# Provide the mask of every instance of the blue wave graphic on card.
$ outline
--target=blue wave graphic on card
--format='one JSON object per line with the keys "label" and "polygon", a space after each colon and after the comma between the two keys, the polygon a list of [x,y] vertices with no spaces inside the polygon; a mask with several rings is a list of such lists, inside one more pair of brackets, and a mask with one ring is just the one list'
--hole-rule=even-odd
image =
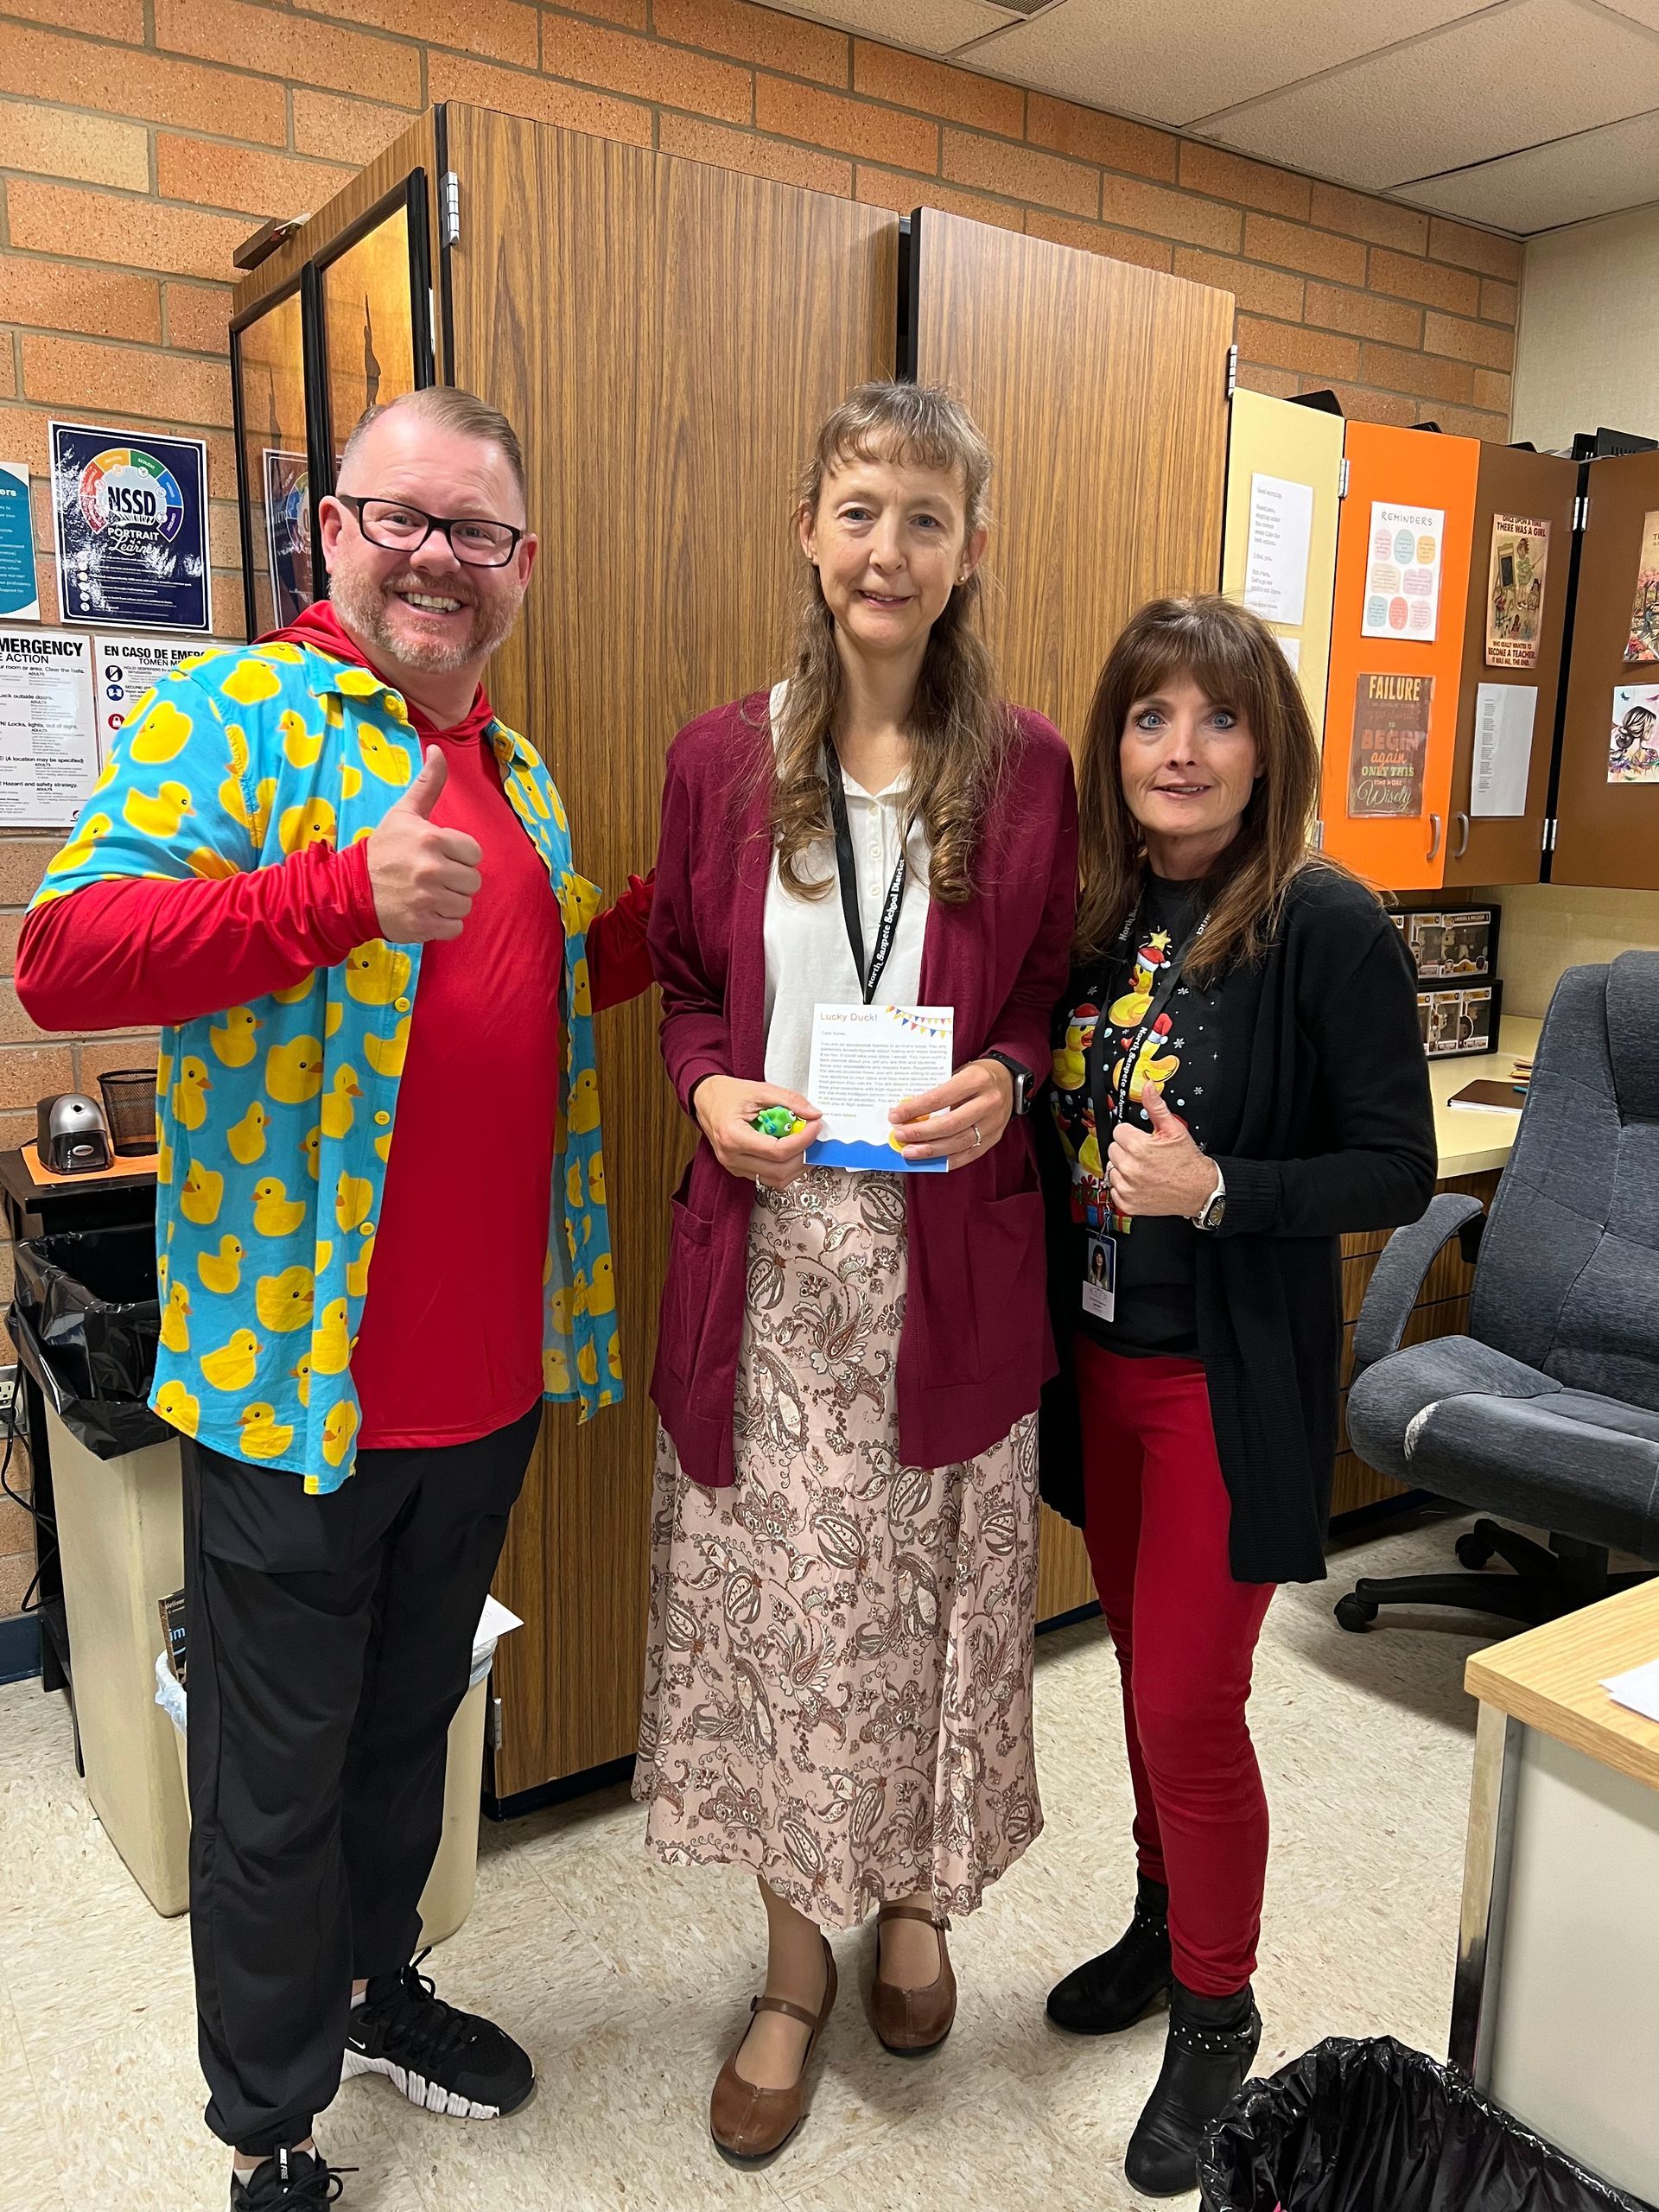
{"label": "blue wave graphic on card", "polygon": [[819,1136],[806,1152],[806,1163],[874,1173],[945,1173],[945,1160],[906,1160],[893,1142],[889,1111],[902,1102],[920,1098],[949,1081],[952,1072],[953,1008],[820,1003],[815,1009],[808,1095],[823,1116]]}
{"label": "blue wave graphic on card", "polygon": [[878,1144],[855,1138],[818,1140],[810,1146],[805,1156],[807,1165],[870,1172],[924,1173],[948,1172],[948,1161],[943,1158],[924,1160],[908,1160],[889,1143]]}

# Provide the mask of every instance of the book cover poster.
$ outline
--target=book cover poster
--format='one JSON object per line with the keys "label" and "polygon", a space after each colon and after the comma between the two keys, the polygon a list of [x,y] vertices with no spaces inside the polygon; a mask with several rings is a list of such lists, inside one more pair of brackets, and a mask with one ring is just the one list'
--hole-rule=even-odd
{"label": "book cover poster", "polygon": [[1403,506],[1373,501],[1361,632],[1362,637],[1404,638],[1427,643],[1436,638],[1444,537],[1445,511]]}
{"label": "book cover poster", "polygon": [[1608,775],[1609,784],[1659,783],[1659,685],[1616,687],[1614,691]]}
{"label": "book cover poster", "polygon": [[1536,666],[1545,585],[1549,526],[1547,520],[1498,514],[1493,516],[1488,593],[1485,663],[1491,667],[1530,668]]}
{"label": "book cover poster", "polygon": [[1659,661],[1659,510],[1645,514],[1630,632],[1624,655],[1626,664]]}
{"label": "book cover poster", "polygon": [[1433,677],[1379,673],[1360,673],[1356,679],[1356,700],[1349,771],[1348,811],[1350,817],[1420,818],[1424,810],[1425,776]]}

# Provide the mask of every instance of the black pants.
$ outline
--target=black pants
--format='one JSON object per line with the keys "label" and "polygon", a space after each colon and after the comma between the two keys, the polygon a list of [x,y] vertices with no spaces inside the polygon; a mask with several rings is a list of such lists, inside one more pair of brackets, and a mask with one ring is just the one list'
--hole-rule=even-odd
{"label": "black pants", "polygon": [[478,1442],[447,1448],[362,1452],[353,1478],[329,1497],[307,1496],[300,1476],[252,1466],[187,1442],[184,1452],[192,1930],[201,2063],[211,2091],[207,2122],[221,2140],[251,2154],[302,2142],[339,2088],[352,1980],[401,1969],[419,1942],[418,1902],[441,1840],[448,1727],[466,1691],[474,1632],[539,1427],[540,1408]]}

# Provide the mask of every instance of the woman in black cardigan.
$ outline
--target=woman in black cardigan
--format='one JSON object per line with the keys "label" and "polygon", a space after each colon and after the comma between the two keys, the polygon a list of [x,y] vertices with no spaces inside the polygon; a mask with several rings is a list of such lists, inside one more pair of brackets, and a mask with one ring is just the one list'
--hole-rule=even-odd
{"label": "woman in black cardigan", "polygon": [[1145,2194],[1174,2194],[1195,2186],[1198,2136],[1245,2078],[1262,2031],[1251,1991],[1268,1850],[1268,1809],[1245,1718],[1254,1647],[1276,1583],[1319,1578],[1334,1450],[1340,1344],[1339,1235],[1415,1220],[1432,1196],[1437,1162],[1409,956],[1376,895],[1307,844],[1319,775],[1316,742],[1300,690],[1276,639],[1257,619],[1217,597],[1152,602],[1130,620],[1101,674],[1079,762],[1082,889],[1072,981],[1055,1022],[1052,1086],[1040,1122],[1048,1199],[1050,1293],[1063,1370],[1044,1402],[1043,1494],[1083,1529],[1122,1671],[1140,1879],[1134,1923],[1116,1945],[1070,1974],[1049,1996],[1050,2018],[1080,2034],[1125,2028],[1167,1993],[1171,2020],[1161,2074],[1128,2147],[1127,2176]]}

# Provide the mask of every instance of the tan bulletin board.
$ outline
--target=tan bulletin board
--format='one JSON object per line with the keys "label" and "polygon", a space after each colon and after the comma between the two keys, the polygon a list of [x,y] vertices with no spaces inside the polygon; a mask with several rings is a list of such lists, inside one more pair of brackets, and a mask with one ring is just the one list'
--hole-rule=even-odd
{"label": "tan bulletin board", "polygon": [[1300,623],[1278,620],[1259,606],[1274,632],[1294,645],[1297,671],[1316,732],[1324,731],[1344,425],[1339,416],[1240,389],[1232,399],[1223,555],[1223,591],[1228,597],[1250,603],[1246,589],[1255,477],[1262,476],[1309,487],[1313,494],[1303,608]]}

